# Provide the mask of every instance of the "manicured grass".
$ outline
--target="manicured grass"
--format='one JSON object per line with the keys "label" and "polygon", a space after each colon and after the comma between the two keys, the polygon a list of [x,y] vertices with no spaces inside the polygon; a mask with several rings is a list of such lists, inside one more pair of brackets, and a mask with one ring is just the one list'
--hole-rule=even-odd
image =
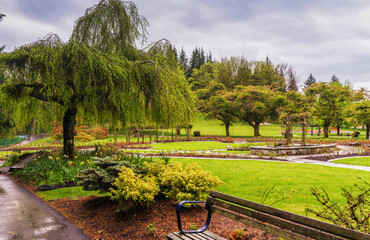
{"label": "manicured grass", "polygon": [[170,162],[178,161],[185,164],[193,162],[196,162],[206,170],[211,171],[213,175],[218,176],[225,184],[217,188],[218,191],[253,201],[257,202],[261,202],[261,192],[274,186],[276,186],[268,197],[267,204],[273,202],[275,197],[275,192],[277,197],[281,196],[279,190],[289,194],[292,190],[297,191],[289,198],[272,206],[299,214],[305,215],[305,208],[316,208],[318,204],[315,199],[310,193],[310,187],[325,188],[333,200],[343,202],[340,191],[341,187],[348,187],[356,183],[362,182],[357,178],[360,177],[366,181],[370,181],[370,176],[369,172],[364,171],[323,166],[307,164],[276,162],[248,160],[223,160],[201,159],[171,159]]}
{"label": "manicured grass", "polygon": [[370,167],[370,157],[368,156],[366,157],[360,157],[346,158],[332,161],[332,162],[339,163],[349,164],[353,165],[368,166]]}
{"label": "manicured grass", "polygon": [[235,145],[231,143],[225,143],[214,141],[198,141],[190,142],[184,141],[186,142],[182,142],[162,143],[158,143],[152,144],[153,149],[156,150],[181,150],[196,151],[207,150],[222,149],[226,149],[226,146],[230,145],[231,146]]}
{"label": "manicured grass", "polygon": [[82,187],[78,186],[74,187],[70,187],[57,189],[48,191],[39,192],[35,193],[40,197],[47,201],[56,199],[65,198],[75,198],[87,196],[109,196],[112,194],[108,193],[99,193],[99,191],[86,191],[82,190]]}
{"label": "manicured grass", "polygon": [[[193,127],[192,131],[200,131],[201,135],[209,135],[226,136],[225,128],[221,121],[217,120],[205,120],[203,116],[199,115],[197,119],[193,123]],[[230,127],[230,133],[231,137],[250,137],[254,136],[254,131],[252,127],[246,124],[241,124],[237,123]],[[281,127],[278,125],[260,125],[260,135],[267,137],[282,137],[281,131]],[[183,132],[185,130],[182,130],[182,134]]]}

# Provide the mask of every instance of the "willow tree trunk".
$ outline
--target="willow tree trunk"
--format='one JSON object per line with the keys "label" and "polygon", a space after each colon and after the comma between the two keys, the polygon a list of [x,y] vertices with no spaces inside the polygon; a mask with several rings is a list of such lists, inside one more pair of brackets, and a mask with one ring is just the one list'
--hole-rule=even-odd
{"label": "willow tree trunk", "polygon": [[370,139],[369,137],[370,133],[370,124],[366,124],[366,139]]}
{"label": "willow tree trunk", "polygon": [[68,156],[71,160],[74,159],[74,130],[76,123],[76,121],[77,109],[72,107],[73,108],[68,108],[64,115],[63,120],[63,146],[64,154]]}

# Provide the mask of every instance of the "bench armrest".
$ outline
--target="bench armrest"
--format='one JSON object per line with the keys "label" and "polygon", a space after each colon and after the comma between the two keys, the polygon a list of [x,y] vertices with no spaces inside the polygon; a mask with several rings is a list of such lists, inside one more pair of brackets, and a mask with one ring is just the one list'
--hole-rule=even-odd
{"label": "bench armrest", "polygon": [[[211,220],[212,212],[211,210],[210,212],[210,205],[208,202],[202,201],[181,201],[178,205],[176,210],[177,216],[178,226],[178,230],[182,233],[199,233],[205,231],[208,227]],[[199,228],[201,229],[195,230],[184,231],[182,230],[181,217],[181,207],[187,203],[204,203],[206,204],[205,209],[208,210],[208,213],[206,222],[203,227]]]}

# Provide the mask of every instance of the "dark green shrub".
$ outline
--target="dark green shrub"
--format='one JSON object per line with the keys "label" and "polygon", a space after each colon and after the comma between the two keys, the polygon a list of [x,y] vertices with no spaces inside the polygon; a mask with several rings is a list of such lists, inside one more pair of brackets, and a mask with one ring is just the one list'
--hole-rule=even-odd
{"label": "dark green shrub", "polygon": [[123,166],[133,169],[136,173],[145,174],[146,172],[142,167],[133,165],[128,161],[120,161],[116,160],[112,157],[99,158],[93,158],[96,168],[91,168],[81,171],[80,175],[75,178],[79,181],[79,185],[83,186],[83,189],[88,191],[91,190],[99,190],[102,192],[107,192],[112,186],[112,184],[118,176]]}

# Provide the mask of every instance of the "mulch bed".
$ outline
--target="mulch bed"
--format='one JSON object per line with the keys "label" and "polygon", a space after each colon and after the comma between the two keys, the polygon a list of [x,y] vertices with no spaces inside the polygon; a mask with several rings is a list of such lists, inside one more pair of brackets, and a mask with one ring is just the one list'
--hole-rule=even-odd
{"label": "mulch bed", "polygon": [[[104,239],[108,240],[112,239],[165,239],[169,233],[178,231],[177,226],[176,210],[177,202],[172,200],[164,199],[159,199],[148,208],[138,209],[134,207],[126,212],[118,213],[119,204],[110,200],[108,197],[82,197],[77,200],[69,199],[59,199],[48,203],[53,207],[69,219],[76,226],[83,230],[91,239]],[[272,235],[219,215],[213,214],[209,230],[221,236],[226,238],[236,229],[244,229],[247,234],[246,239],[279,239]],[[205,222],[207,213],[201,205],[193,208],[183,208],[182,215],[184,228],[189,228],[192,224],[201,227]],[[155,230],[154,234],[150,234],[146,228],[150,223],[155,223]]]}

